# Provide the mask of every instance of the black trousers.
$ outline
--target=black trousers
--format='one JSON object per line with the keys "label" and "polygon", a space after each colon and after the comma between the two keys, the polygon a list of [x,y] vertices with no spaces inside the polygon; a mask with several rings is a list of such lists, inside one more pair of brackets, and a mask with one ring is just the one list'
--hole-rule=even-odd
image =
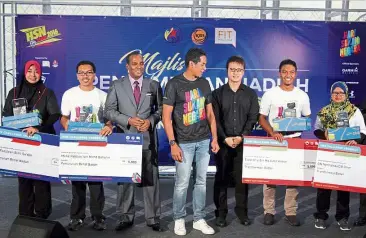
{"label": "black trousers", "polygon": [[359,217],[366,219],[366,195],[365,193],[361,193],[360,196],[359,214]]}
{"label": "black trousers", "polygon": [[[316,204],[317,212],[313,214],[316,219],[320,219],[327,220],[329,216],[328,216],[327,212],[329,211],[330,207],[330,199],[332,190],[324,189],[317,189],[317,193]],[[336,212],[335,217],[337,221],[339,221],[344,218],[348,219],[350,215],[349,205],[350,199],[350,192],[342,191],[337,191],[337,197]]]}
{"label": "black trousers", "polygon": [[72,181],[72,201],[70,209],[70,219],[79,219],[84,220],[86,216],[85,214],[86,204],[86,187],[88,184],[90,195],[90,211],[93,219],[104,219],[103,212],[105,201],[104,190],[102,182],[92,182],[76,181]]}
{"label": "black trousers", "polygon": [[19,211],[19,215],[21,215],[46,219],[48,218],[52,211],[51,192],[51,187],[50,182],[25,178],[18,177]]}
{"label": "black trousers", "polygon": [[240,145],[234,149],[229,147],[225,144],[220,144],[220,149],[215,158],[216,166],[216,170],[214,186],[214,202],[216,206],[215,213],[216,217],[226,217],[228,212],[227,197],[227,187],[235,187],[235,198],[236,202],[235,211],[236,214],[239,219],[243,219],[247,217],[248,207],[248,184],[242,184],[242,166],[243,150],[243,146]]}

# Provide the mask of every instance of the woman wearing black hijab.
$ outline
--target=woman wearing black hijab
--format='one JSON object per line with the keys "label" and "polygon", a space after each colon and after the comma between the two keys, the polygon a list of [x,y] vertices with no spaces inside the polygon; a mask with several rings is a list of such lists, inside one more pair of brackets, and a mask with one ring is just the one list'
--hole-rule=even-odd
{"label": "woman wearing black hijab", "polygon": [[[12,116],[15,114],[19,114],[34,112],[38,112],[42,120],[41,125],[22,129],[30,136],[38,132],[52,134],[56,134],[53,125],[60,117],[60,111],[55,94],[51,89],[46,88],[41,80],[41,74],[42,74],[40,65],[36,60],[31,60],[25,63],[24,74],[19,86],[15,87],[10,90],[5,102],[2,114],[4,116]],[[47,219],[52,210],[51,197],[51,189],[50,182],[26,178],[18,177],[19,191],[19,215],[22,215]]]}

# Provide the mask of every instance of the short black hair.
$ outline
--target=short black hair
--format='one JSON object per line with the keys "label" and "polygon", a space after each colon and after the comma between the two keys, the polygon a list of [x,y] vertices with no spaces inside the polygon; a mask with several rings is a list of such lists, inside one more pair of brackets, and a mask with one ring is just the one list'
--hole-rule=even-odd
{"label": "short black hair", "polygon": [[96,73],[96,68],[94,63],[90,61],[84,60],[83,60],[79,62],[76,67],[76,72],[78,72],[78,70],[79,66],[84,65],[90,65],[92,68],[94,73]]}
{"label": "short black hair", "polygon": [[202,56],[206,56],[206,55],[205,51],[199,48],[192,48],[186,53],[185,58],[185,65],[188,69],[189,63],[190,61],[194,62],[196,65],[199,61],[200,63],[200,57]]}
{"label": "short black hair", "polygon": [[238,55],[229,57],[229,59],[227,60],[226,67],[227,71],[229,67],[229,65],[230,63],[235,62],[239,64],[243,65],[244,69],[246,68],[246,64],[244,60],[241,56],[236,56]]}
{"label": "short black hair", "polygon": [[296,62],[290,59],[286,59],[282,61],[281,62],[279,66],[279,72],[280,72],[282,67],[285,65],[290,65],[294,66],[296,71],[297,71],[297,66]]}
{"label": "short black hair", "polygon": [[133,51],[127,55],[126,59],[126,63],[129,64],[130,62],[130,57],[136,55],[142,55],[141,52],[141,51],[136,50],[134,51]]}

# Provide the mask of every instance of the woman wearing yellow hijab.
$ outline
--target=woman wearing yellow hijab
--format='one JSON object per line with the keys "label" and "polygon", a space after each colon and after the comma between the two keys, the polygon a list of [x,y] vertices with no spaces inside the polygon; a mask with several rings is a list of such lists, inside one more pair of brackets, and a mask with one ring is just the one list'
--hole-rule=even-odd
{"label": "woman wearing yellow hijab", "polygon": [[[314,133],[319,139],[328,140],[327,131],[328,129],[332,129],[340,127],[351,127],[360,126],[360,140],[351,140],[346,142],[347,145],[355,145],[364,140],[366,133],[366,128],[362,113],[358,108],[349,101],[348,87],[344,82],[338,81],[333,84],[331,88],[331,103],[321,109],[317,116]],[[316,207],[318,211],[314,213],[315,221],[315,227],[319,229],[326,229],[326,225],[325,222],[329,217],[327,213],[330,207],[330,202],[331,190],[318,188],[317,191]],[[335,217],[340,229],[343,231],[351,230],[348,220],[350,214],[349,209],[350,193],[346,191],[337,191],[337,196],[336,213]]]}

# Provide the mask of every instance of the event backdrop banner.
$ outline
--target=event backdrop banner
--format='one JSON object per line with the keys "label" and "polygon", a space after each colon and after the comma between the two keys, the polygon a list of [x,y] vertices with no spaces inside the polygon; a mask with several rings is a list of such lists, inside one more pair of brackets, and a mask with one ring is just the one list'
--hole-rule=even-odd
{"label": "event backdrop banner", "polygon": [[[207,69],[203,76],[209,81],[212,91],[227,82],[226,61],[231,55],[241,55],[246,60],[246,69],[243,83],[254,89],[261,99],[264,92],[279,84],[278,67],[282,60],[288,58],[295,60],[299,70],[294,84],[309,94],[313,121],[319,109],[329,103],[330,96],[329,91],[330,85],[337,80],[345,80],[349,86],[351,102],[361,103],[361,89],[366,87],[365,72],[366,54],[362,51],[361,39],[366,39],[366,23],[276,21],[272,20],[211,19],[172,18],[61,16],[19,15],[16,19],[17,68],[20,74],[25,61],[32,59],[40,60],[42,67],[42,79],[46,85],[55,91],[59,104],[65,90],[77,85],[76,70],[77,63],[82,60],[92,60],[97,66],[95,84],[98,88],[107,91],[111,82],[119,79],[126,74],[126,56],[130,51],[141,50],[145,63],[145,76],[158,80],[164,90],[167,81],[174,76],[184,72],[184,55],[191,47],[200,47],[207,52]],[[162,125],[158,125],[159,142],[159,159],[161,165],[172,165],[168,143]],[[312,138],[312,131],[303,136]],[[257,133],[262,133],[257,126]]]}

